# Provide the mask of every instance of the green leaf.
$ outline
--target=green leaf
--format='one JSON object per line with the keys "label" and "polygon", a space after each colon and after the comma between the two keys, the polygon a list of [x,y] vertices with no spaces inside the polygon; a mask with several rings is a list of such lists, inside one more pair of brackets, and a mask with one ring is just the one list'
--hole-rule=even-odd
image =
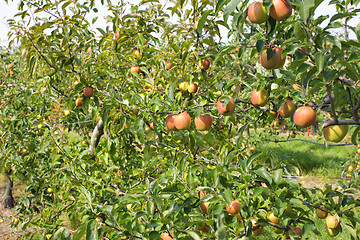
{"label": "green leaf", "polygon": [[82,225],[75,231],[73,235],[73,239],[71,240],[81,240],[85,234],[86,233],[87,223],[82,223]]}
{"label": "green leaf", "polygon": [[94,220],[92,220],[88,222],[86,232],[86,240],[96,240],[100,238],[98,238],[97,229],[97,222]]}
{"label": "green leaf", "polygon": [[207,17],[212,11],[213,10],[209,10],[205,12],[200,19],[197,26],[197,31],[200,35],[202,32],[202,30],[205,23],[207,19]]}
{"label": "green leaf", "polygon": [[315,56],[315,61],[317,68],[318,72],[317,70],[317,74],[318,74],[323,71],[324,67],[324,54],[320,52],[318,52]]}
{"label": "green leaf", "polygon": [[278,170],[274,171],[273,175],[273,179],[276,184],[279,184],[280,183],[282,179],[283,171],[282,169],[276,169]]}
{"label": "green leaf", "polygon": [[217,4],[216,5],[215,11],[215,15],[216,17],[218,13],[224,5],[228,3],[230,0],[218,0]]}
{"label": "green leaf", "polygon": [[271,184],[272,182],[272,178],[268,172],[267,172],[265,168],[262,168],[255,170],[255,173],[258,174],[258,175],[266,180]]}
{"label": "green leaf", "polygon": [[314,13],[310,11],[311,8],[315,6],[314,0],[303,0],[298,3],[298,7],[297,11],[298,11],[301,18],[306,21],[310,14]]}
{"label": "green leaf", "polygon": [[224,21],[226,22],[229,16],[236,8],[241,1],[242,0],[231,0],[231,1],[227,6],[224,11]]}
{"label": "green leaf", "polygon": [[186,232],[190,235],[189,236],[196,240],[201,240],[202,238],[197,235],[198,234],[192,231],[188,231]]}
{"label": "green leaf", "polygon": [[215,63],[221,59],[224,55],[230,52],[234,49],[236,48],[233,46],[229,46],[224,48],[220,51],[220,52],[216,57],[214,61],[214,63]]}

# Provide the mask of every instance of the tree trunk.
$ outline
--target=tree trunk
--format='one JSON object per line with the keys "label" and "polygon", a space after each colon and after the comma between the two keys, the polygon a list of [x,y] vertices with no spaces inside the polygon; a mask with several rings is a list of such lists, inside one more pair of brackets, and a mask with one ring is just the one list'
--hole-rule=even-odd
{"label": "tree trunk", "polygon": [[6,170],[5,169],[5,173],[7,178],[7,183],[4,194],[2,199],[2,203],[4,208],[13,208],[15,204],[15,203],[12,192],[13,185],[13,181],[11,179],[11,170],[10,172]]}

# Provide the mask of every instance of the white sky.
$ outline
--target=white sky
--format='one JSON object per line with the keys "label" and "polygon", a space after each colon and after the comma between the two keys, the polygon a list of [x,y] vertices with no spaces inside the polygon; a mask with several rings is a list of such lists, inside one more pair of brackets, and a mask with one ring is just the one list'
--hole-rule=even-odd
{"label": "white sky", "polygon": [[[13,2],[9,1],[9,4],[6,4],[4,0],[0,0],[0,45],[5,46],[8,44],[7,36],[9,29],[7,25],[7,19],[12,18],[17,12],[17,6],[20,0],[13,0]],[[329,0],[325,0],[325,2],[318,7],[316,12],[316,16],[324,15],[328,15],[332,16],[335,12],[335,5],[328,5]],[[103,18],[99,17],[97,21],[94,26],[94,28],[99,27],[104,28],[106,22]],[[227,36],[227,31],[223,26],[221,29],[222,40],[226,42]],[[106,7],[98,7],[99,11],[98,16],[104,16],[108,14],[106,14]],[[355,17],[349,24],[355,27],[360,21],[360,16]],[[141,0],[130,0],[132,4],[138,4]],[[88,15],[89,19],[91,19],[96,15],[93,12]],[[355,35],[351,31],[350,37],[355,39]],[[321,25],[324,26],[328,23],[328,20]],[[160,2],[165,2],[165,0],[160,0]]]}

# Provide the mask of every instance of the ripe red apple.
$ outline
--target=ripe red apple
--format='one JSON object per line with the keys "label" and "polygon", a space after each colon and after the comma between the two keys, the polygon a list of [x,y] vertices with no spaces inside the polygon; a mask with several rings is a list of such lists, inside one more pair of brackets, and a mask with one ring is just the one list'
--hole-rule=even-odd
{"label": "ripe red apple", "polygon": [[265,106],[268,100],[269,94],[266,90],[262,89],[259,91],[258,91],[255,89],[254,89],[251,94],[251,100],[252,104],[260,106]]}
{"label": "ripe red apple", "polygon": [[22,149],[22,153],[24,154],[28,153],[28,150],[26,149]]}
{"label": "ripe red apple", "polygon": [[272,0],[272,5],[270,8],[270,16],[276,20],[277,21],[283,21],[287,19],[292,13],[292,7],[290,3],[286,0]]}
{"label": "ripe red apple", "polygon": [[83,105],[82,100],[83,99],[79,98],[78,99],[77,98],[75,102],[76,106],[78,106],[79,107]]}
{"label": "ripe red apple", "polygon": [[326,230],[329,235],[333,237],[339,234],[340,230],[340,226],[337,226],[339,227],[333,229],[329,228],[326,226]]}
{"label": "ripe red apple", "polygon": [[134,49],[132,53],[135,54],[135,57],[140,57],[141,55],[138,49]]}
{"label": "ripe red apple", "polygon": [[151,122],[149,127],[150,127],[151,130],[154,130],[154,126],[153,122]]}
{"label": "ripe red apple", "polygon": [[292,113],[295,109],[295,105],[292,100],[285,100],[285,101],[284,105],[280,108],[279,113],[283,118],[287,118],[291,116]]}
{"label": "ripe red apple", "polygon": [[269,16],[266,11],[265,7],[263,6],[262,2],[254,2],[249,6],[248,11],[248,17],[250,22],[260,24],[265,22],[268,20]]}
{"label": "ripe red apple", "polygon": [[199,65],[200,69],[205,70],[209,69],[210,65],[210,61],[207,59],[205,59],[203,63],[199,63]]}
{"label": "ripe red apple", "polygon": [[190,116],[187,112],[183,112],[174,116],[174,125],[176,129],[180,130],[184,130],[189,129],[191,124],[191,120]]}
{"label": "ripe red apple", "polygon": [[120,37],[120,33],[118,29],[115,34],[115,39],[118,39]]}
{"label": "ripe red apple", "polygon": [[337,143],[341,141],[346,135],[348,131],[348,126],[346,125],[333,125],[323,129],[324,138],[328,141],[334,142]]}
{"label": "ripe red apple", "polygon": [[328,210],[324,207],[320,209],[321,208],[318,208],[316,209],[316,213],[317,217],[321,219],[325,219],[326,218],[328,214],[326,210]]}
{"label": "ripe red apple", "polygon": [[8,66],[7,64],[7,68],[10,70],[13,69],[14,65],[13,67],[13,64],[9,64]]}
{"label": "ripe red apple", "polygon": [[90,47],[87,48],[87,53],[89,54],[93,52],[92,48]]}
{"label": "ripe red apple", "polygon": [[166,232],[161,233],[161,239],[164,240],[170,240],[174,238],[175,238],[174,231],[171,231],[170,235],[167,230]]}
{"label": "ripe red apple", "polygon": [[249,150],[251,153],[255,152],[255,146],[253,146],[249,148]]}
{"label": "ripe red apple", "polygon": [[210,115],[206,114],[204,115],[200,114],[199,118],[195,117],[195,125],[198,130],[201,131],[209,130],[211,127],[212,123],[212,119]]}
{"label": "ripe red apple", "polygon": [[202,222],[202,223],[199,228],[200,233],[204,234],[202,233],[208,233],[209,232],[209,228],[205,222]]}
{"label": "ripe red apple", "polygon": [[130,72],[131,74],[136,73],[140,74],[141,72],[141,70],[139,66],[132,66],[130,70]]}
{"label": "ripe red apple", "polygon": [[294,115],[293,120],[294,118],[294,122],[297,126],[305,128],[310,126],[316,122],[316,114],[314,110],[310,107],[300,107],[295,111]]}
{"label": "ripe red apple", "polygon": [[202,214],[207,214],[208,207],[210,203],[211,202],[205,202],[200,204],[200,210],[204,213]]}
{"label": "ripe red apple", "polygon": [[134,109],[133,112],[134,115],[137,116],[138,116],[139,110],[140,109]]}
{"label": "ripe red apple", "polygon": [[172,131],[176,131],[177,130],[175,126],[175,115],[173,114],[169,114],[166,119],[166,124],[168,129]]}
{"label": "ripe red apple", "polygon": [[188,91],[189,84],[186,82],[181,82],[179,85],[179,89],[181,92],[185,92]]}
{"label": "ripe red apple", "polygon": [[231,98],[228,103],[225,107],[223,106],[224,102],[220,101],[217,102],[217,108],[220,113],[221,114],[225,116],[231,115],[235,110],[235,103]]}
{"label": "ripe red apple", "polygon": [[198,85],[195,83],[191,83],[188,87],[188,92],[191,93],[196,93],[198,90]]}
{"label": "ripe red apple", "polygon": [[302,229],[298,227],[294,227],[290,229],[294,232],[294,233],[300,237],[300,238],[294,238],[296,239],[300,239],[302,237]]}
{"label": "ripe red apple", "polygon": [[335,216],[329,215],[328,217],[327,215],[326,222],[326,226],[331,229],[334,229],[338,227],[339,225],[340,227],[340,220],[338,220]]}
{"label": "ripe red apple", "polygon": [[170,62],[166,62],[166,69],[169,70],[173,67],[172,63]]}
{"label": "ripe red apple", "polygon": [[301,89],[300,85],[298,84],[292,84],[293,89],[300,91]]}
{"label": "ripe red apple", "polygon": [[10,70],[9,73],[10,75],[14,75],[16,73],[14,71]]}
{"label": "ripe red apple", "polygon": [[269,69],[276,69],[280,68],[284,65],[286,58],[281,58],[282,49],[280,48],[276,48],[274,49],[276,53],[269,59],[268,60],[267,53],[267,49],[265,49],[261,52],[260,59],[260,63],[264,68]]}
{"label": "ripe red apple", "polygon": [[83,93],[85,97],[89,97],[93,96],[93,94],[94,92],[92,87],[86,87],[83,92]]}
{"label": "ripe red apple", "polygon": [[239,213],[240,212],[241,204],[238,200],[234,200],[229,206],[227,203],[226,208],[227,212],[231,215],[235,215]]}

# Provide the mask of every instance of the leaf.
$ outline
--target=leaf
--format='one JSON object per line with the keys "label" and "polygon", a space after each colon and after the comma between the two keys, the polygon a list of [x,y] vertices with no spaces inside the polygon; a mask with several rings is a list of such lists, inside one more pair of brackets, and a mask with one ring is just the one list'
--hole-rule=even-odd
{"label": "leaf", "polygon": [[310,14],[310,13],[313,14],[313,11],[310,11],[311,8],[315,6],[314,0],[304,0],[299,2],[297,11],[298,11],[301,18],[306,21]]}
{"label": "leaf", "polygon": [[356,126],[358,127],[353,131],[353,136],[352,134],[351,140],[352,144],[357,145],[357,141],[360,129],[360,126]]}
{"label": "leaf", "polygon": [[201,240],[201,238],[197,235],[198,234],[192,231],[187,231],[187,232],[189,235],[190,236],[194,239],[197,240]]}
{"label": "leaf", "polygon": [[197,31],[200,35],[202,33],[202,29],[204,25],[206,20],[207,20],[207,16],[213,11],[211,10],[209,10],[205,12],[200,19],[197,26]]}
{"label": "leaf", "polygon": [[87,225],[88,224],[84,223],[74,232],[72,240],[78,240],[82,239],[86,232],[86,229]]}
{"label": "leaf", "polygon": [[274,171],[273,175],[273,179],[276,184],[279,184],[280,183],[282,179],[283,171],[282,169],[276,169],[278,170]]}
{"label": "leaf", "polygon": [[320,52],[318,52],[315,56],[315,62],[318,70],[317,73],[318,74],[323,71],[324,67],[324,54]]}
{"label": "leaf", "polygon": [[215,63],[226,54],[230,52],[234,49],[236,48],[233,46],[229,46],[224,48],[221,50],[221,51],[216,57],[214,61],[214,63]]}
{"label": "leaf", "polygon": [[215,8],[215,15],[216,17],[218,13],[225,4],[229,2],[229,0],[218,0],[218,1]]}
{"label": "leaf", "polygon": [[267,169],[261,168],[256,170],[255,171],[256,175],[257,174],[261,177],[268,181],[271,185],[272,182],[272,179],[270,175],[266,170]]}
{"label": "leaf", "polygon": [[99,239],[98,237],[96,225],[97,225],[97,222],[94,220],[92,220],[88,222],[86,232],[86,240],[95,240]]}
{"label": "leaf", "polygon": [[260,53],[265,43],[265,41],[261,40],[257,40],[256,45],[257,52]]}
{"label": "leaf", "polygon": [[224,11],[224,21],[226,22],[229,16],[236,8],[241,1],[242,0],[232,0],[227,6]]}

